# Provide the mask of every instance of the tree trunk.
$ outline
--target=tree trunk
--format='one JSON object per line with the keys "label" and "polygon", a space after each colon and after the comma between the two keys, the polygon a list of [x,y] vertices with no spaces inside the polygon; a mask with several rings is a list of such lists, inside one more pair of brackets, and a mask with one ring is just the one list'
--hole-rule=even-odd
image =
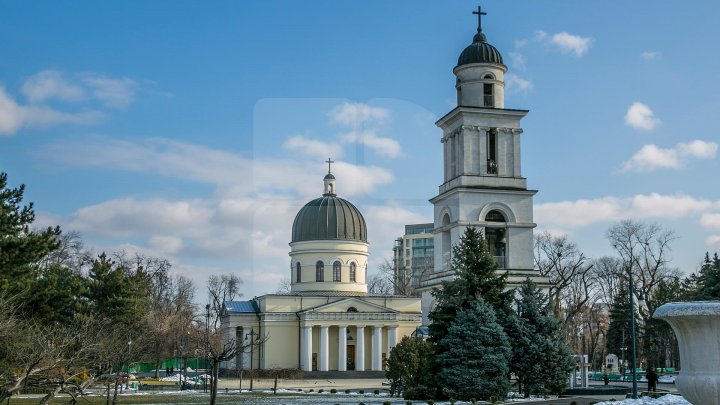
{"label": "tree trunk", "polygon": [[156,359],[155,375],[155,379],[159,379],[160,377],[160,372],[161,358],[158,356]]}
{"label": "tree trunk", "polygon": [[210,401],[210,405],[216,405],[217,388],[218,390],[217,383],[219,375],[219,366],[220,366],[219,362],[214,359],[212,360],[211,375],[211,384]]}

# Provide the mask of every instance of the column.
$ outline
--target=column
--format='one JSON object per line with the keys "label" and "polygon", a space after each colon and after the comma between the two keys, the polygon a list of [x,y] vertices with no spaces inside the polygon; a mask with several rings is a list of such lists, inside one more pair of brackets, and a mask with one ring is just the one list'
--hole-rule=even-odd
{"label": "column", "polygon": [[346,326],[341,325],[337,327],[339,332],[338,349],[338,371],[347,371],[347,330]]}
{"label": "column", "polygon": [[312,371],[312,326],[303,326],[301,332],[300,363],[300,367],[302,371]]}
{"label": "column", "polygon": [[329,341],[328,326],[320,326],[319,345],[319,366],[318,364],[319,371],[328,371],[329,357]]}
{"label": "column", "polygon": [[357,326],[356,329],[356,371],[365,371],[365,354],[364,350],[365,346],[364,339],[365,335],[364,334],[364,326]]}
{"label": "column", "polygon": [[388,358],[389,358],[391,350],[397,343],[397,327],[388,327],[388,339],[387,354]]}
{"label": "column", "polygon": [[382,371],[382,326],[375,326],[373,330],[372,347],[372,371]]}

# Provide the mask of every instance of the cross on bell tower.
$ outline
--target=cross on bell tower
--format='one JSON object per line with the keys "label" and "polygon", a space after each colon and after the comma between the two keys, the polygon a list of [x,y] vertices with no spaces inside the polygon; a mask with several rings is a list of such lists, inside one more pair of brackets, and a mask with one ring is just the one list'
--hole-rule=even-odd
{"label": "cross on bell tower", "polygon": [[477,11],[473,11],[472,14],[474,14],[478,16],[478,32],[480,32],[482,31],[481,20],[482,16],[487,14],[486,12],[482,12],[481,7],[482,6],[478,6]]}

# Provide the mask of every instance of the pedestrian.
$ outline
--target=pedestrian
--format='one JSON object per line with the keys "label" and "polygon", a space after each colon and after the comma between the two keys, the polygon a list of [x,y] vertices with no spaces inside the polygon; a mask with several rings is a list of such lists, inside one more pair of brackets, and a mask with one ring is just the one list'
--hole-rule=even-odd
{"label": "pedestrian", "polygon": [[646,375],[648,386],[648,392],[652,390],[654,392],[656,392],[657,384],[658,380],[658,376],[655,371],[655,367],[650,367],[646,374]]}

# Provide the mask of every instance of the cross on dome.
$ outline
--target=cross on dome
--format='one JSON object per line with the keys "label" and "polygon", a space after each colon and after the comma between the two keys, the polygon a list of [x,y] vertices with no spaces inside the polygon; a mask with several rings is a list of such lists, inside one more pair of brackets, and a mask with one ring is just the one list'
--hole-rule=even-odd
{"label": "cross on dome", "polygon": [[482,30],[481,23],[481,19],[483,15],[487,15],[487,13],[486,12],[482,12],[481,7],[482,6],[478,6],[477,11],[473,11],[472,14],[474,14],[478,16],[478,32],[481,32]]}
{"label": "cross on dome", "polygon": [[334,162],[331,158],[328,158],[328,160],[324,162],[328,163],[328,174],[332,173],[331,172],[331,163],[335,163]]}

